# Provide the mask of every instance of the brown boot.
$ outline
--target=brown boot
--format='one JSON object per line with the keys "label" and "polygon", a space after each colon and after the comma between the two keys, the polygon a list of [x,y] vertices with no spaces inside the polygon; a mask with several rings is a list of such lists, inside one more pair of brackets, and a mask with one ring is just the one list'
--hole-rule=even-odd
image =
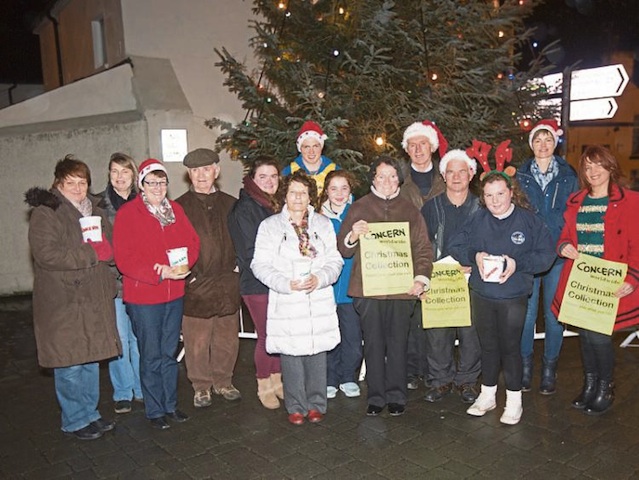
{"label": "brown boot", "polygon": [[282,378],[281,373],[275,373],[270,375],[270,380],[274,390],[275,395],[280,399],[284,399],[284,394],[283,389]]}
{"label": "brown boot", "polygon": [[276,409],[280,407],[280,403],[274,392],[270,377],[262,379],[258,378],[257,380],[258,388],[258,397],[263,406],[268,409]]}

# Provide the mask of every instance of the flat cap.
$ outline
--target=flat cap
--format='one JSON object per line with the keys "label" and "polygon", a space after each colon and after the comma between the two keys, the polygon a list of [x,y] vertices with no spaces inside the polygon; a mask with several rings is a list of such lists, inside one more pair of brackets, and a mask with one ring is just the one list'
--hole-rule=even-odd
{"label": "flat cap", "polygon": [[184,165],[189,168],[195,168],[214,164],[219,163],[219,157],[217,153],[212,150],[204,148],[199,148],[190,152],[184,157],[183,162]]}

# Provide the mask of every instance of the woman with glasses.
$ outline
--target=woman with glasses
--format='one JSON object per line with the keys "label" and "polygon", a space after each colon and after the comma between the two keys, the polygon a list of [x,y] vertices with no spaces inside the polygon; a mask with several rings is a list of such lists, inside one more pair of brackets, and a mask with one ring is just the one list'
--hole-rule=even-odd
{"label": "woman with glasses", "polygon": [[[180,205],[167,199],[168,178],[165,166],[156,159],[148,159],[140,165],[138,176],[139,195],[118,210],[115,220],[113,238],[115,259],[118,269],[123,274],[123,298],[137,338],[140,352],[140,372],[146,415],[153,427],[163,430],[170,427],[167,419],[180,423],[188,420],[188,416],[177,409],[177,392],[178,366],[175,356],[178,346],[183,310],[184,280],[199,257],[199,238]],[[168,259],[172,250],[186,247],[188,269],[181,265],[175,265]]]}
{"label": "woman with glasses", "polygon": [[[371,193],[356,201],[350,208],[342,224],[338,237],[338,247],[345,258],[354,257],[348,295],[353,297],[356,311],[360,315],[364,341],[364,356],[367,370],[366,377],[368,388],[367,416],[378,416],[387,405],[390,416],[398,416],[404,413],[407,400],[407,346],[411,315],[414,309],[419,307],[418,297],[429,287],[432,268],[433,251],[422,214],[410,201],[400,196],[400,186],[404,181],[398,162],[391,157],[380,156],[370,165]],[[359,245],[360,236],[368,234],[370,222],[408,222],[413,268],[413,283],[406,286],[406,292],[401,294],[370,296],[364,296],[362,277],[362,260]]]}

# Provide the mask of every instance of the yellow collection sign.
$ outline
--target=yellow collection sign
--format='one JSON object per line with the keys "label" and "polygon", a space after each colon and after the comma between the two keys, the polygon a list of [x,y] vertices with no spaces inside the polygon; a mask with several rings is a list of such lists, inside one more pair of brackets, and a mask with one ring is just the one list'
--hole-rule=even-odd
{"label": "yellow collection sign", "polygon": [[435,262],[433,266],[430,288],[422,302],[422,322],[424,328],[459,327],[466,327],[471,325],[471,315],[468,283],[459,263]]}
{"label": "yellow collection sign", "polygon": [[365,297],[405,294],[412,287],[414,277],[412,255],[410,243],[410,230],[408,222],[379,222],[375,223],[368,223],[369,232],[365,235],[360,237],[360,258],[362,278],[363,293]]}
{"label": "yellow collection sign", "polygon": [[581,328],[609,335],[612,333],[619,303],[619,298],[615,297],[614,293],[621,285],[626,277],[627,268],[626,264],[602,259],[582,253],[573,263],[564,294],[559,315],[558,321]]}

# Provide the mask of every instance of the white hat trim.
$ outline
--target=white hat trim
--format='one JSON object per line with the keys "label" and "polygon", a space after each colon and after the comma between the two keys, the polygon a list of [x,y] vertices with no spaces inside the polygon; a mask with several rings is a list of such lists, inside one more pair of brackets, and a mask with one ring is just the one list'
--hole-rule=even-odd
{"label": "white hat trim", "polygon": [[473,159],[469,157],[467,153],[463,150],[459,149],[455,149],[447,152],[440,161],[439,166],[439,170],[442,176],[445,175],[447,163],[452,160],[461,160],[465,162],[473,173],[477,173],[477,162]]}
{"label": "white hat trim", "polygon": [[402,146],[405,151],[407,151],[408,143],[408,139],[418,136],[426,136],[431,146],[431,152],[435,152],[439,146],[439,142],[437,133],[433,127],[425,125],[421,122],[416,122],[407,127],[404,133],[402,142]]}
{"label": "white hat trim", "polygon": [[325,140],[328,138],[326,134],[321,135],[317,132],[313,130],[307,130],[299,135],[296,142],[298,152],[301,152],[301,148],[303,141],[309,138],[316,138],[319,142],[323,148]]}

